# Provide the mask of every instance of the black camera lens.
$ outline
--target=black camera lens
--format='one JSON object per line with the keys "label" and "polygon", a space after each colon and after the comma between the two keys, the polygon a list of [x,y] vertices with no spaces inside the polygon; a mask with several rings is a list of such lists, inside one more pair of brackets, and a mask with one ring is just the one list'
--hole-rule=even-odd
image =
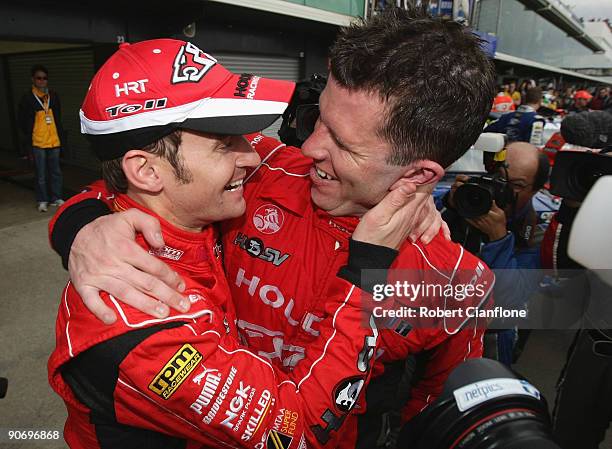
{"label": "black camera lens", "polygon": [[497,361],[486,359],[471,359],[458,366],[448,378],[441,396],[402,429],[397,445],[399,449],[560,449],[552,440],[550,420],[545,399],[540,394],[531,384]]}
{"label": "black camera lens", "polygon": [[489,185],[482,185],[469,182],[457,188],[453,198],[457,212],[464,218],[472,218],[484,215],[490,210],[494,198],[492,190]]}

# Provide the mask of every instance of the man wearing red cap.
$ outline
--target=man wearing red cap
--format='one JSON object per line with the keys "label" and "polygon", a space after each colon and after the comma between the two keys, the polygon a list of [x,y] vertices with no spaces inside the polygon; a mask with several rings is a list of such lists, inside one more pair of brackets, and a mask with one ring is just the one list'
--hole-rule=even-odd
{"label": "man wearing red cap", "polygon": [[[240,217],[246,209],[242,184],[249,169],[258,165],[260,158],[242,135],[271,125],[285,109],[294,87],[293,83],[252,77],[248,90],[242,88],[243,77],[227,71],[212,57],[188,42],[162,39],[122,46],[95,75],[80,112],[82,128],[102,162],[104,179],[111,194],[103,198],[113,211],[139,211],[158,220],[166,246],[152,249],[141,235],[136,239],[139,246],[167,264],[183,278],[191,310],[175,311],[165,318],[155,319],[103,291],[100,299],[121,318],[108,326],[97,319],[85,306],[75,287],[69,282],[63,293],[56,326],[56,348],[49,360],[49,383],[63,399],[69,411],[64,436],[71,449],[236,447],[290,449],[316,447],[321,431],[329,426],[325,411],[333,410],[339,415],[334,430],[338,430],[369,378],[379,335],[374,324],[362,325],[361,293],[355,286],[335,276],[330,282],[318,327],[319,339],[312,343],[300,366],[288,374],[240,344],[229,286],[225,278],[215,222]],[[405,186],[397,186],[355,231],[354,249],[377,259],[376,268],[388,268],[406,237],[405,203],[410,197]],[[341,270],[345,279],[357,279],[362,266],[351,252],[351,261]],[[370,243],[384,243],[390,247],[379,247]]]}
{"label": "man wearing red cap", "polygon": [[[389,191],[406,182],[419,187],[414,201],[429,197],[431,188],[443,174],[443,169],[463,154],[480,134],[493,99],[493,70],[474,36],[452,21],[433,19],[418,12],[392,9],[365,22],[344,30],[330,52],[330,79],[320,98],[320,116],[313,133],[300,151],[258,134],[249,137],[263,161],[245,186],[248,210],[244,217],[224,223],[224,262],[238,316],[237,324],[249,346],[284,370],[298,369],[312,346],[320,340],[320,325],[330,281],[346,262],[356,225]],[[89,306],[101,318],[113,312],[97,299],[97,289],[125,292],[122,298],[153,314],[160,303],[150,300],[150,295],[175,305],[183,299],[171,290],[182,284],[176,275],[143,252],[130,251],[129,257],[119,256],[117,248],[131,244],[134,218],[123,216],[101,217],[77,236],[69,262],[73,277]],[[385,345],[381,360],[400,361],[411,355],[426,352],[425,366],[403,414],[408,420],[435,399],[451,369],[467,358],[482,355],[482,330],[471,320],[456,328],[416,328],[406,320],[390,320],[380,333]],[[422,275],[433,272],[443,273],[448,284],[461,283],[463,278],[488,285],[483,295],[470,297],[467,302],[484,303],[493,284],[493,276],[482,262],[436,233],[429,245],[406,240],[393,267],[415,270]],[[96,216],[109,212],[99,201],[92,200],[83,208],[64,208],[51,235],[54,246],[63,253],[65,263],[77,230]],[[345,417],[332,407],[322,417],[327,424],[316,431],[318,444],[334,446],[337,426]],[[153,243],[156,225],[140,219],[137,224]],[[356,426],[343,434],[343,443],[354,446]],[[112,251],[101,244],[100,235],[110,235]],[[252,90],[254,82],[250,76],[240,85]],[[96,261],[95,253],[109,253],[109,257]],[[416,225],[415,236],[422,233]]]}
{"label": "man wearing red cap", "polygon": [[568,112],[573,112],[577,113],[582,112],[589,111],[589,103],[593,97],[588,91],[584,90],[578,90],[574,95],[574,104],[568,108]]}

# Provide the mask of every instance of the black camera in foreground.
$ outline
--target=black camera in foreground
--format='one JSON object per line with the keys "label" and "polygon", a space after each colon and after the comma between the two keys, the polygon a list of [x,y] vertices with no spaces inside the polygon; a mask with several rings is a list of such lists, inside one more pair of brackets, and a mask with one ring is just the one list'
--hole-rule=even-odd
{"label": "black camera in foreground", "polygon": [[582,201],[596,181],[603,176],[612,175],[612,155],[598,153],[578,151],[562,151],[557,153],[555,160],[555,164],[551,174],[550,184],[551,184],[550,192],[554,195],[564,198],[578,201]]}
{"label": "black camera in foreground", "polygon": [[474,218],[488,213],[491,208],[494,200],[498,207],[503,209],[510,204],[514,204],[515,198],[513,190],[506,180],[496,174],[492,175],[473,176],[469,178],[468,182],[458,187],[454,194],[453,199],[456,211],[462,218]]}
{"label": "black camera in foreground", "polygon": [[450,375],[439,398],[404,427],[400,434],[397,447],[415,449],[561,449],[552,439],[550,420],[546,401],[535,387],[499,362],[488,359],[471,359],[458,366]]}

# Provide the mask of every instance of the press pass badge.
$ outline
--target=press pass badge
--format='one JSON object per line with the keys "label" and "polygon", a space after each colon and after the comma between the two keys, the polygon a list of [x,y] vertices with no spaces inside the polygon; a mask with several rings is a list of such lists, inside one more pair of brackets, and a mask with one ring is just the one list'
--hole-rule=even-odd
{"label": "press pass badge", "polygon": [[52,117],[50,115],[46,115],[45,117],[45,121],[47,125],[51,125],[53,122]]}

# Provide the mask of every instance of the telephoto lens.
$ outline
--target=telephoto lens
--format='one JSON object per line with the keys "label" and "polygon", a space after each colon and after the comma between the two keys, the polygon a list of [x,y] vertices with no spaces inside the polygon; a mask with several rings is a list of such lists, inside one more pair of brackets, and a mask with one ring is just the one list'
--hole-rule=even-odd
{"label": "telephoto lens", "polygon": [[454,201],[457,212],[462,218],[475,218],[487,214],[495,201],[498,207],[504,209],[507,205],[512,204],[515,200],[514,194],[512,189],[506,180],[497,175],[485,175],[470,177],[467,182],[458,187],[454,195]]}
{"label": "telephoto lens", "polygon": [[439,398],[403,428],[398,439],[398,449],[560,449],[552,439],[550,420],[546,401],[535,387],[499,362],[488,359],[470,359],[457,367],[450,375]]}

